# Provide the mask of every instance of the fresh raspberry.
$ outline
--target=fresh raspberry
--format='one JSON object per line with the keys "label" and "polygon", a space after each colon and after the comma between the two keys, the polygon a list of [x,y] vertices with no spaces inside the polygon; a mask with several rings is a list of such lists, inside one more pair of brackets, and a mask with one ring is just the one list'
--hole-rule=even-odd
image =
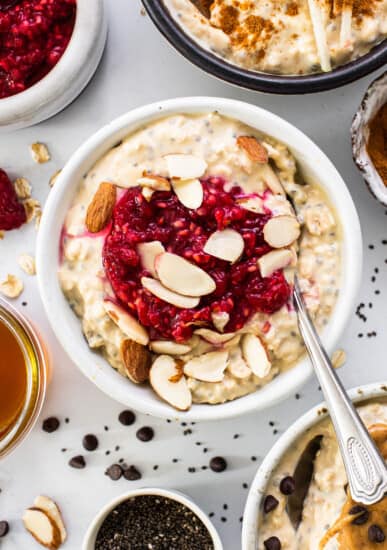
{"label": "fresh raspberry", "polygon": [[19,202],[13,186],[8,176],[4,170],[0,169],[0,230],[11,230],[19,227],[26,222],[26,213],[23,205]]}
{"label": "fresh raspberry", "polygon": [[[152,339],[163,338],[184,341],[191,337],[196,324],[212,327],[211,312],[226,312],[231,316],[225,331],[239,330],[254,313],[259,312],[270,314],[278,310],[290,299],[290,288],[281,270],[266,278],[261,277],[257,264],[257,259],[272,249],[263,239],[263,228],[272,213],[255,214],[239,206],[237,200],[245,195],[240,187],[233,187],[228,193],[224,189],[225,182],[220,176],[201,179],[204,192],[203,202],[199,210],[190,210],[183,206],[173,192],[155,192],[149,203],[145,200],[139,187],[134,187],[127,190],[115,206],[112,227],[104,242],[103,261],[106,274],[120,303],[148,329]],[[193,309],[180,309],[161,300],[144,290],[141,284],[141,277],[151,275],[142,268],[137,251],[138,243],[160,240],[165,249],[182,257],[204,269],[215,281],[216,289],[212,294],[201,298],[199,306]],[[203,248],[209,236],[215,231],[230,227],[242,234],[245,244],[243,256],[234,265],[204,253]]]}

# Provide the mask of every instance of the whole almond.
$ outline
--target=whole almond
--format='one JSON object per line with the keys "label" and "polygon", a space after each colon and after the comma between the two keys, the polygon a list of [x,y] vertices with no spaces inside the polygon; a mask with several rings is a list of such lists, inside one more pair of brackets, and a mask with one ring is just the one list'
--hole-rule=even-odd
{"label": "whole almond", "polygon": [[237,145],[244,149],[248,156],[252,161],[264,164],[268,163],[269,158],[267,150],[255,137],[247,136],[239,136],[237,139]]}
{"label": "whole almond", "polygon": [[151,363],[151,355],[146,347],[130,339],[126,339],[122,341],[120,350],[123,362],[124,362],[126,373],[130,380],[135,383],[142,383],[148,380]]}
{"label": "whole almond", "polygon": [[105,228],[112,216],[113,210],[116,200],[116,187],[112,184],[108,182],[102,182],[100,185],[88,207],[85,223],[88,230],[92,233],[97,233]]}

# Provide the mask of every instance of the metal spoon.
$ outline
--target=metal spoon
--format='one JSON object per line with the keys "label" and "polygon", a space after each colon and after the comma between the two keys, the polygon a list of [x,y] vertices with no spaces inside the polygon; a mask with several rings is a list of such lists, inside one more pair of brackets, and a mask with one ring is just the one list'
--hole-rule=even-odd
{"label": "metal spoon", "polygon": [[349,484],[351,495],[354,501],[367,505],[373,504],[381,500],[387,492],[387,467],[383,459],[340,381],[322,344],[315,328],[308,314],[300,289],[297,277],[295,277],[293,298],[295,309],[298,315],[299,328],[326,400],[327,405],[337,437]]}

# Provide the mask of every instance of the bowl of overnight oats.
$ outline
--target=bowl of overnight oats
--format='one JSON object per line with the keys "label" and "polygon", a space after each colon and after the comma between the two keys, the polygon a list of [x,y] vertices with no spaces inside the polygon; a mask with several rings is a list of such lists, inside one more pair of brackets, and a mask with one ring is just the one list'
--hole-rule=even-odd
{"label": "bowl of overnight oats", "polygon": [[0,26],[1,38],[0,61],[0,132],[33,125],[54,115],[63,109],[77,97],[88,83],[96,70],[102,55],[106,39],[106,24],[102,0],[1,0],[0,5]]}
{"label": "bowl of overnight oats", "polygon": [[[387,547],[387,496],[377,503],[368,506],[355,502],[351,497],[337,439],[325,405],[323,404],[314,408],[302,417],[284,433],[264,460],[252,484],[245,508],[242,539],[242,550],[296,550],[300,549],[319,550],[340,550],[383,549]],[[387,462],[387,388],[385,384],[374,384],[354,389],[350,393],[360,415],[382,456]]]}
{"label": "bowl of overnight oats", "polygon": [[156,26],[172,45],[188,59],[207,72],[223,80],[250,89],[272,93],[291,94],[317,92],[338,87],[355,80],[384,65],[387,61],[387,0],[289,0],[281,2],[273,0],[263,2],[230,0],[143,0],[144,5]]}
{"label": "bowl of overnight oats", "polygon": [[204,419],[227,417],[271,405],[295,391],[312,373],[304,352],[291,299],[293,274],[297,272],[308,308],[330,352],[349,319],[359,282],[362,259],[361,235],[356,211],[344,182],[326,156],[297,129],[271,113],[241,102],[216,98],[183,98],[150,105],[124,115],[97,133],[76,152],[62,172],[49,196],[39,233],[37,268],[43,301],[53,329],[71,358],[100,389],[120,402],[156,416]]}

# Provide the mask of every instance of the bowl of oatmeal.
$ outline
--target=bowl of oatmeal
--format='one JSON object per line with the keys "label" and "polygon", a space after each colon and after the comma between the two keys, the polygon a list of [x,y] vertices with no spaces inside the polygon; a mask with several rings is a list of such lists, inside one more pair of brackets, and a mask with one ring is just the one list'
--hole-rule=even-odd
{"label": "bowl of oatmeal", "polygon": [[305,298],[325,343],[331,352],[350,315],[360,278],[362,249],[359,221],[346,186],[328,159],[309,139],[291,125],[262,109],[237,101],[214,98],[182,98],[151,105],[130,112],[101,130],[76,152],[59,177],[46,206],[39,235],[37,262],[41,293],[49,319],[64,348],[82,370],[102,390],[124,404],[161,417],[175,416],[201,420],[228,417],[275,403],[296,390],[311,373],[300,338],[291,301],[292,277],[297,268]]}
{"label": "bowl of oatmeal", "polygon": [[302,0],[278,2],[274,0],[263,2],[241,2],[235,0],[142,0],[153,21],[161,32],[178,51],[202,69],[225,81],[250,89],[272,93],[291,94],[318,92],[338,87],[355,80],[384,65],[387,60],[387,0],[355,0],[347,2],[332,0]]}
{"label": "bowl of oatmeal", "polygon": [[[387,539],[386,521],[387,513],[387,498],[371,506],[359,505],[353,501],[349,492],[345,471],[333,427],[324,403],[309,411],[288,429],[278,441],[264,460],[253,481],[245,508],[242,537],[242,550],[270,550],[307,548],[311,550],[327,550],[342,549],[349,550],[385,548]],[[383,457],[387,460],[387,387],[383,384],[374,384],[350,390],[350,395]],[[307,463],[312,466],[306,482],[301,466]],[[295,501],[302,495],[301,505]],[[307,454],[311,458],[304,462]]]}

